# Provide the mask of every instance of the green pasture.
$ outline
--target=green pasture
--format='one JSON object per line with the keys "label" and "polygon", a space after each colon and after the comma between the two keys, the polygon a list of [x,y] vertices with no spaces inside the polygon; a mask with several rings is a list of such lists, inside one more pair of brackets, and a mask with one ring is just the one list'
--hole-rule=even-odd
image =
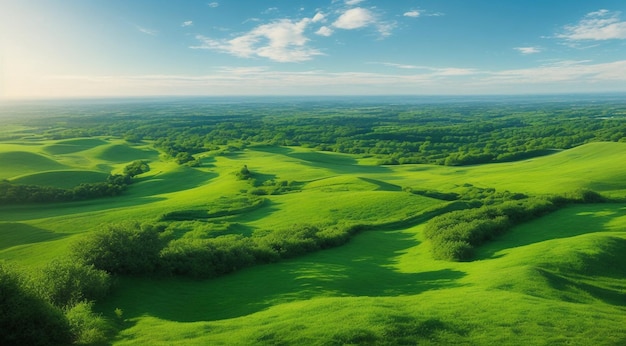
{"label": "green pasture", "polygon": [[[276,264],[256,267],[210,281],[123,279],[119,293],[100,305],[101,312],[110,314],[115,307],[123,310],[125,330],[118,335],[115,344],[126,345],[149,343],[166,344],[384,344],[387,340],[408,344],[579,344],[614,345],[626,340],[623,326],[626,321],[626,288],[623,253],[626,248],[626,204],[572,207],[514,229],[482,250],[479,260],[467,263],[435,262],[428,254],[428,244],[421,241],[420,226],[405,229],[368,231],[357,236],[348,245]],[[571,219],[577,220],[576,227],[562,227],[563,222],[574,223]]]}
{"label": "green pasture", "polygon": [[[287,229],[295,224],[332,225],[364,224],[372,226],[343,246],[272,264],[256,266],[212,280],[121,278],[114,294],[97,305],[98,310],[122,328],[113,344],[138,345],[360,344],[438,344],[576,344],[615,345],[626,342],[626,262],[626,204],[575,205],[517,227],[478,249],[476,261],[461,263],[432,260],[429,243],[422,238],[423,214],[443,207],[449,202],[404,192],[405,187],[452,193],[468,185],[536,195],[568,192],[585,187],[612,196],[624,196],[626,188],[626,143],[594,143],[531,160],[466,167],[449,167],[426,165],[372,166],[349,155],[315,151],[303,148],[260,146],[225,155],[202,153],[200,167],[182,166],[164,158],[147,144],[133,146],[116,139],[87,139],[0,144],[0,178],[26,183],[66,186],[70,183],[103,178],[136,159],[148,160],[151,170],[141,175],[121,196],[61,204],[0,206],[0,258],[35,267],[67,254],[70,243],[102,224],[127,220],[153,222],[169,211],[210,210],[225,200],[241,198],[256,188],[250,181],[237,179],[236,174],[246,164],[258,184],[284,181],[295,182],[293,189],[281,194],[260,196],[266,201],[252,210],[201,221],[228,224],[246,236],[257,230]],[[124,310],[121,320],[113,313],[116,308]]]}

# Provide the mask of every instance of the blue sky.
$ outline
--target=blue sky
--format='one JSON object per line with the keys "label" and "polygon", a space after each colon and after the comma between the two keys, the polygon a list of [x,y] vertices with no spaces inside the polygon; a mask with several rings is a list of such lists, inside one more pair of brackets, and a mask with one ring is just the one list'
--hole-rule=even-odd
{"label": "blue sky", "polygon": [[127,0],[1,0],[0,8],[0,97],[4,99],[29,98],[144,96],[173,95],[267,95],[518,94],[626,91],[626,1],[622,0],[320,0],[207,0],[203,1]]}

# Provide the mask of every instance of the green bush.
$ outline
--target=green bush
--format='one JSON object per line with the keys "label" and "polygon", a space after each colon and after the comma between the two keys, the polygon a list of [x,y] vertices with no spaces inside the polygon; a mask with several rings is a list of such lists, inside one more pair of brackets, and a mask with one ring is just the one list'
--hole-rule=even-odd
{"label": "green bush", "polygon": [[92,265],[96,268],[110,273],[132,275],[140,275],[152,273],[158,268],[159,254],[163,247],[163,241],[159,238],[160,230],[155,226],[148,224],[141,224],[134,222],[123,223],[106,225],[95,231],[90,233],[84,238],[73,244],[72,253],[74,258],[88,265]]}
{"label": "green bush", "polygon": [[72,343],[69,323],[62,311],[39,297],[25,285],[24,280],[16,270],[1,262],[0,264],[0,345],[68,345]]}
{"label": "green bush", "polygon": [[93,265],[87,265],[80,262],[67,259],[69,260],[54,260],[46,265],[35,278],[34,285],[41,296],[54,305],[61,308],[65,308],[73,306],[82,301],[87,300],[91,301],[101,299],[107,295],[111,286],[111,280],[109,274],[104,271],[96,269]]}
{"label": "green bush", "polygon": [[76,344],[92,345],[93,344],[103,343],[107,341],[107,335],[110,329],[110,326],[104,317],[99,314],[93,312],[93,303],[89,302],[80,302],[67,310],[65,314],[69,323],[72,336]]}

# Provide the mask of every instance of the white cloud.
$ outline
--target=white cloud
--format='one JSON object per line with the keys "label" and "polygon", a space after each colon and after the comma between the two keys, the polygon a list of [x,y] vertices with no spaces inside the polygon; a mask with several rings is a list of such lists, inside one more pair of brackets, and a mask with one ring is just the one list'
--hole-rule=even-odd
{"label": "white cloud", "polygon": [[370,10],[358,7],[345,11],[333,24],[333,26],[342,29],[348,30],[361,28],[376,23],[376,18]]}
{"label": "white cloud", "polygon": [[136,29],[141,32],[148,35],[155,36],[158,34],[158,31],[146,28],[140,26],[136,26]]}
{"label": "white cloud", "polygon": [[319,12],[315,14],[315,16],[310,20],[315,23],[320,22],[326,21],[325,20],[325,15],[323,13]]}
{"label": "white cloud", "polygon": [[334,31],[330,28],[326,26],[321,26],[315,33],[318,35],[327,37],[332,35]]}
{"label": "white cloud", "polygon": [[240,57],[250,58],[251,57],[262,57],[279,62],[298,62],[310,60],[317,55],[324,55],[318,49],[311,48],[306,45],[309,40],[304,34],[305,29],[311,23],[311,19],[305,18],[296,22],[286,19],[282,19],[272,23],[261,25],[246,33],[229,40],[216,40],[202,36],[197,36],[197,39],[201,41],[201,45],[192,47],[196,49],[209,49],[216,50],[231,54]]}
{"label": "white cloud", "polygon": [[332,23],[332,26],[340,29],[351,30],[363,28],[370,26],[374,26],[383,37],[391,35],[392,30],[397,24],[393,22],[386,22],[380,21],[375,13],[368,9],[357,7],[356,8],[352,8],[345,11]]}
{"label": "white cloud", "polygon": [[533,47],[531,46],[529,47],[515,47],[514,49],[525,55],[534,54],[541,52],[541,49],[537,47]]}
{"label": "white cloud", "polygon": [[365,0],[345,0],[346,5],[353,6],[358,4],[364,1]]}
{"label": "white cloud", "polygon": [[215,8],[219,6],[219,3],[217,2],[210,2],[212,3],[208,3],[207,5],[212,8]]}
{"label": "white cloud", "polygon": [[181,26],[184,27],[188,27],[193,25],[193,21],[186,21],[182,23]]}
{"label": "white cloud", "polygon": [[393,67],[401,69],[416,69],[425,68],[422,66],[413,65],[403,64],[394,63],[382,62],[384,63],[379,63],[386,66]]}
{"label": "white cloud", "polygon": [[414,10],[410,10],[412,11],[405,12],[403,15],[403,16],[408,17],[416,18],[420,16],[421,15],[420,11]]}
{"label": "white cloud", "polygon": [[593,64],[590,60],[578,61],[565,60],[539,66],[534,68],[505,70],[491,73],[492,76],[485,80],[490,82],[505,83],[537,84],[558,83],[580,83],[595,84],[612,81],[621,81],[626,82],[626,60],[605,63]]}
{"label": "white cloud", "polygon": [[601,10],[589,13],[575,25],[569,25],[564,27],[564,32],[555,36],[569,41],[585,41],[592,40],[597,41],[615,39],[626,39],[626,21],[621,21],[620,16],[621,12],[613,12],[602,8]]}

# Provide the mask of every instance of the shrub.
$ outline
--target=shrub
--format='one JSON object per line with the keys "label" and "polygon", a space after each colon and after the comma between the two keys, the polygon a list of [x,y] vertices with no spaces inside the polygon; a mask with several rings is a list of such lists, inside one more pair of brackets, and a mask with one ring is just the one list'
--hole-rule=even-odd
{"label": "shrub", "polygon": [[16,270],[1,262],[0,264],[0,345],[69,345],[72,341],[69,324],[62,311],[39,297],[24,284],[24,280]]}
{"label": "shrub", "polygon": [[99,314],[92,312],[93,303],[89,302],[80,302],[75,305],[66,311],[66,316],[70,326],[70,330],[75,343],[88,345],[107,342],[107,334],[110,328],[108,322]]}
{"label": "shrub", "polygon": [[36,278],[34,285],[40,295],[54,305],[63,308],[69,307],[85,300],[95,300],[103,298],[108,294],[111,284],[110,276],[104,271],[96,269],[93,265],[87,265],[77,261],[65,260],[54,260],[43,268],[41,272]]}
{"label": "shrub", "polygon": [[159,238],[160,231],[157,227],[147,224],[141,224],[134,222],[123,223],[106,225],[88,235],[79,241],[73,244],[72,253],[74,258],[86,264],[110,273],[134,275],[152,273],[157,267],[159,259],[159,254],[163,247],[163,241]]}

